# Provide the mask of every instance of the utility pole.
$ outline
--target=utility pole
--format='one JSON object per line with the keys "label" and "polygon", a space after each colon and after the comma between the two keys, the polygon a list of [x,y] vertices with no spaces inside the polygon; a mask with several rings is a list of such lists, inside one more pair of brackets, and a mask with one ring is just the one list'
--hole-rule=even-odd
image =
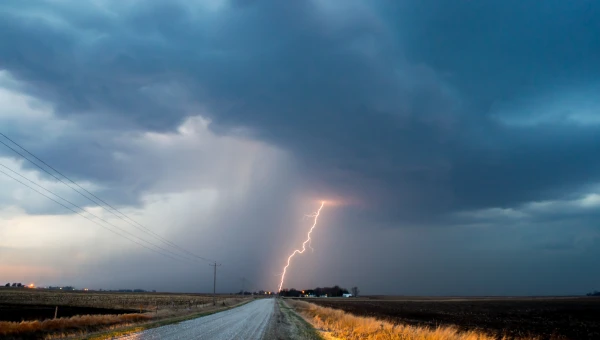
{"label": "utility pole", "polygon": [[216,262],[213,264],[211,264],[209,265],[214,267],[214,276],[213,293],[213,305],[216,305],[216,270],[218,266],[221,266],[221,264],[217,264]]}

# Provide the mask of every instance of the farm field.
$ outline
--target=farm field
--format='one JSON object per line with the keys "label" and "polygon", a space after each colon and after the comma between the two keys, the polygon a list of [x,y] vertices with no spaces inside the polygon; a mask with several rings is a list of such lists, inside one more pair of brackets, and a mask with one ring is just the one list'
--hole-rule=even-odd
{"label": "farm field", "polygon": [[[118,315],[122,314],[135,313],[140,312],[135,310],[86,307],[66,306],[33,305],[11,304],[0,304],[0,321],[10,321],[14,322],[40,320],[40,321],[53,318],[56,311],[57,318],[72,317],[78,315]],[[59,307],[58,310],[54,308]]]}
{"label": "farm field", "polygon": [[[168,320],[179,320],[229,308],[250,299],[233,295],[218,295],[214,307],[212,295],[194,294],[150,293],[133,293],[64,291],[33,289],[22,289],[0,289],[0,338],[15,339],[62,338],[62,333],[68,336],[84,334],[122,327],[128,327],[142,323],[170,322]],[[57,310],[57,319],[53,318]]]}
{"label": "farm field", "polygon": [[439,326],[453,326],[464,331],[470,330],[479,331],[496,336],[507,336],[511,338],[526,337],[536,337],[540,339],[570,339],[575,340],[600,339],[600,298],[461,298],[449,299],[429,298],[368,297],[353,299],[301,299],[321,306],[339,309],[355,315],[374,317],[396,323],[435,328]]}
{"label": "farm field", "polygon": [[[194,294],[150,293],[85,292],[78,291],[66,292],[53,290],[31,289],[0,289],[0,308],[5,309],[11,308],[14,312],[11,317],[13,319],[18,318],[15,314],[17,310],[23,311],[23,320],[32,320],[26,316],[37,309],[46,310],[52,306],[52,318],[54,313],[53,307],[59,306],[59,316],[68,316],[61,312],[74,308],[69,307],[89,307],[87,308],[79,308],[83,311],[87,310],[92,312],[86,314],[96,314],[93,309],[104,309],[109,314],[119,314],[118,310],[124,310],[128,312],[145,312],[161,310],[178,310],[199,308],[213,303],[212,295]],[[217,295],[217,304],[221,304],[227,299],[233,297],[228,295]],[[4,319],[0,317],[0,321],[16,321]],[[44,312],[39,315],[48,315]]]}

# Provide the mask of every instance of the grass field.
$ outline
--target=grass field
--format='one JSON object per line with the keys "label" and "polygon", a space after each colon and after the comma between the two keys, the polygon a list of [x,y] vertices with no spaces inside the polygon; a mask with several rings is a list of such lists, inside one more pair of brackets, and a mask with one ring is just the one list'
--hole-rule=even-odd
{"label": "grass field", "polygon": [[[95,332],[108,329],[112,330],[141,323],[158,325],[169,320],[179,320],[188,316],[199,315],[224,309],[249,299],[230,295],[217,295],[215,307],[212,295],[194,294],[144,293],[80,292],[66,292],[51,290],[24,289],[0,289],[0,339],[52,339]],[[56,307],[58,307],[58,318],[53,320]]]}
{"label": "grass field", "polygon": [[[314,327],[321,331],[323,339],[370,340],[494,340],[498,339],[507,340],[508,338],[498,338],[479,331],[462,331],[450,326],[443,326],[432,328],[392,323],[372,317],[361,317],[336,309],[321,306],[300,300],[285,301],[309,321]],[[526,340],[533,340],[532,337]]]}
{"label": "grass field", "polygon": [[582,297],[578,298],[431,298],[371,297],[370,298],[324,299],[305,299],[320,306],[342,310],[357,316],[372,317],[394,324],[410,325],[432,329],[449,326],[461,331],[470,331],[479,332],[500,338],[504,336],[509,338],[566,339],[581,340],[600,339],[600,298]]}
{"label": "grass field", "polygon": [[[79,291],[67,292],[53,290],[31,289],[24,289],[0,289],[0,304],[37,305],[91,307],[113,309],[146,310],[146,311],[166,308],[171,309],[184,309],[208,304],[212,304],[213,299],[212,295],[200,294],[149,293],[125,293],[103,292],[83,292]],[[217,303],[221,303],[226,299],[230,298],[230,295],[217,295]]]}
{"label": "grass field", "polygon": [[54,318],[55,314],[57,318],[73,317],[79,315],[117,315],[135,313],[140,311],[125,309],[115,309],[88,307],[66,306],[63,305],[59,306],[24,304],[0,304],[0,321],[10,321],[14,322],[29,321],[40,321]]}

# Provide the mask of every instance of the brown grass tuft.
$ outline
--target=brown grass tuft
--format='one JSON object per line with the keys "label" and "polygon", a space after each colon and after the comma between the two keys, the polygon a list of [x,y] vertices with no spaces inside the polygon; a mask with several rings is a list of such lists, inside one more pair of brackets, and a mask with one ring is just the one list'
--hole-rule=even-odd
{"label": "brown grass tuft", "polygon": [[[479,332],[472,331],[462,332],[452,327],[440,327],[433,329],[422,327],[395,324],[370,317],[359,317],[340,310],[325,307],[321,307],[304,301],[288,300],[287,302],[296,310],[308,319],[316,328],[324,330],[331,333],[334,337],[345,339],[390,340],[497,340],[498,338]],[[506,340],[509,338],[502,338],[502,340]]]}
{"label": "brown grass tuft", "polygon": [[66,318],[62,318],[39,321],[33,321],[11,322],[0,321],[0,337],[13,336],[23,336],[35,333],[45,333],[71,331],[85,330],[108,326],[149,320],[152,316],[140,314],[123,314],[121,315],[83,315]]}

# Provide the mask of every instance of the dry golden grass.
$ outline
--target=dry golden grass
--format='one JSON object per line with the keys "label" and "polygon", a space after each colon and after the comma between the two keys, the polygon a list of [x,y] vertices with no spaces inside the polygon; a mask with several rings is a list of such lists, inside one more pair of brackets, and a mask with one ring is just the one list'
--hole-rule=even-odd
{"label": "dry golden grass", "polygon": [[[210,313],[229,308],[239,304],[251,300],[244,297],[222,298],[216,306],[209,304],[193,305],[189,308],[185,308],[175,305],[173,309],[171,305],[153,312],[142,314],[100,315],[84,315],[39,321],[28,321],[16,322],[0,321],[0,339],[58,339],[71,338],[75,336],[85,336],[91,332],[102,332],[123,329],[134,326],[167,323],[171,320],[176,320],[201,313]],[[126,333],[132,333],[134,329],[128,329]]]}
{"label": "dry golden grass", "polygon": [[120,324],[126,324],[149,320],[152,316],[140,314],[124,314],[120,315],[84,315],[67,318],[62,318],[39,321],[5,322],[5,321],[0,322],[0,338],[21,337],[36,334],[93,329]]}
{"label": "dry golden grass", "polygon": [[[344,339],[391,340],[498,340],[498,338],[479,332],[471,331],[463,332],[451,327],[439,327],[435,329],[404,325],[397,325],[384,321],[369,317],[359,317],[340,310],[325,307],[321,307],[304,301],[288,300],[288,304],[309,320],[315,327],[331,333],[333,337]],[[502,340],[508,340],[508,338],[502,338]],[[533,340],[536,338],[528,338]]]}

